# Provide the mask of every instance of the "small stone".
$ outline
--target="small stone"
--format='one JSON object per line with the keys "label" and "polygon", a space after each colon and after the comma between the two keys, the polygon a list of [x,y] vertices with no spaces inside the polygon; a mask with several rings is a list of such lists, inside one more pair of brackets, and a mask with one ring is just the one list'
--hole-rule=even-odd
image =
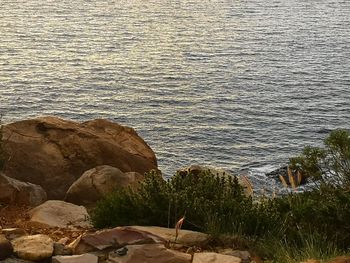
{"label": "small stone", "polygon": [[49,236],[39,234],[39,235],[26,236],[20,237],[15,239],[11,242],[13,246],[15,255],[20,258],[26,260],[36,261],[46,259],[52,256],[53,252],[53,241]]}
{"label": "small stone", "polygon": [[10,242],[4,235],[0,235],[0,260],[3,260],[7,258],[12,255],[13,251],[13,248]]}
{"label": "small stone", "polygon": [[123,256],[127,254],[128,250],[128,248],[127,247],[123,247],[121,248],[116,250],[116,254],[119,256]]}

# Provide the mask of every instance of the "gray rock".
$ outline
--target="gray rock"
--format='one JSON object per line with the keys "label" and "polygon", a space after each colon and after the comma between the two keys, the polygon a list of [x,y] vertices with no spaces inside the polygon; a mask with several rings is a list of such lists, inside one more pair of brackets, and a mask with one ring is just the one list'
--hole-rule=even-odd
{"label": "gray rock", "polygon": [[30,221],[45,224],[52,227],[58,227],[65,228],[69,227],[73,228],[78,227],[90,228],[92,226],[89,220],[89,216],[87,211],[85,207],[76,205],[62,201],[56,200],[50,200],[37,207],[29,211],[31,217]]}
{"label": "gray rock", "polygon": [[9,177],[1,173],[0,174],[0,202],[8,204],[16,204],[23,205],[36,206],[44,202],[47,198],[46,193],[41,186],[30,183],[20,181]]}

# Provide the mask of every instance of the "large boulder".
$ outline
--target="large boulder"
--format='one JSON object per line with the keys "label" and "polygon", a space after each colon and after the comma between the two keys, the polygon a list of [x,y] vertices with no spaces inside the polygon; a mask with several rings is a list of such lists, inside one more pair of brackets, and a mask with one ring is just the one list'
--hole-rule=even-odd
{"label": "large boulder", "polygon": [[49,236],[39,234],[39,235],[26,236],[20,237],[11,241],[13,246],[15,255],[20,258],[25,260],[36,261],[43,260],[48,258],[52,256],[53,252],[53,241]]}
{"label": "large boulder", "polygon": [[9,177],[1,173],[0,174],[0,203],[12,204],[23,205],[36,206],[44,202],[47,198],[46,193],[41,186],[30,183],[22,182],[18,180]]}
{"label": "large boulder", "polygon": [[133,129],[105,120],[100,119],[81,123],[65,120],[55,117],[44,117],[35,119],[26,120],[4,125],[4,140],[6,140],[5,149],[9,157],[4,170],[5,174],[10,177],[40,185],[46,190],[49,199],[62,199],[70,186],[75,181],[86,171],[100,165],[108,165],[118,168],[123,172],[137,172],[142,174],[158,167],[156,159],[153,151]]}
{"label": "large boulder", "polygon": [[82,205],[86,205],[94,203],[104,196],[110,193],[114,190],[118,188],[130,186],[135,186],[143,179],[143,175],[135,172],[131,172],[125,173],[119,169],[111,166],[106,165],[102,165],[89,170],[84,173],[78,180],[74,182],[68,190],[66,194],[65,200],[72,203]]}
{"label": "large boulder", "polygon": [[39,206],[32,209],[29,213],[31,217],[30,220],[31,222],[35,222],[47,225],[51,227],[70,228],[74,228],[79,227],[88,228],[92,226],[89,220],[89,216],[87,211],[85,207],[76,205],[62,201],[58,200],[49,200]]}

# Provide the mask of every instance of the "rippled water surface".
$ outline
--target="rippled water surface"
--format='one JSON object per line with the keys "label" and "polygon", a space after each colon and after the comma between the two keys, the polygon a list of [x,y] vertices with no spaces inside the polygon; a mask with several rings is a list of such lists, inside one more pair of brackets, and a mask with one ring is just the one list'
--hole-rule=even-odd
{"label": "rippled water surface", "polygon": [[329,131],[336,128],[350,128],[350,0],[173,0],[90,1],[86,0],[28,0],[24,1],[0,0],[0,109],[6,122],[47,114],[56,115],[77,120],[96,118],[107,118],[135,128],[156,152],[160,167],[168,176],[180,167],[193,163],[212,165],[234,171],[248,169],[258,181],[262,179],[261,173],[286,162],[289,156],[298,153],[305,144],[319,145]]}

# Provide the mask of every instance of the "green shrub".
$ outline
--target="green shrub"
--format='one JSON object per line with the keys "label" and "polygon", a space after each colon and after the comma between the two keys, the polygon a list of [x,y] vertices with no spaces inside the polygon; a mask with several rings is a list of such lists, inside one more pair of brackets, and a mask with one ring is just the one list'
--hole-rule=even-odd
{"label": "green shrub", "polygon": [[301,155],[290,159],[290,166],[292,169],[301,171],[303,175],[312,179],[317,182],[321,182],[321,184],[332,184],[343,187],[350,188],[350,132],[346,130],[336,130],[331,132],[324,142],[325,146],[324,148],[307,146]]}
{"label": "green shrub", "polygon": [[308,238],[309,232],[312,237],[316,233],[322,233],[323,242],[329,241],[335,244],[340,248],[346,249],[350,242],[350,192],[344,191],[342,189],[329,186],[322,186],[321,189],[296,194],[292,194],[274,199],[276,209],[283,219],[284,231],[285,238],[288,242],[292,242],[294,246],[302,246],[303,240]]}
{"label": "green shrub", "polygon": [[95,226],[100,227],[139,224],[146,225],[173,226],[180,217],[186,216],[183,228],[203,231],[216,235],[224,233],[243,233],[252,236],[263,235],[276,227],[270,222],[279,220],[270,202],[255,204],[251,197],[245,196],[243,189],[236,177],[226,176],[220,177],[212,174],[208,171],[197,175],[190,174],[185,176],[177,174],[167,182],[154,173],[145,174],[145,179],[136,192],[130,189],[118,190],[98,203],[93,213],[92,219]]}

